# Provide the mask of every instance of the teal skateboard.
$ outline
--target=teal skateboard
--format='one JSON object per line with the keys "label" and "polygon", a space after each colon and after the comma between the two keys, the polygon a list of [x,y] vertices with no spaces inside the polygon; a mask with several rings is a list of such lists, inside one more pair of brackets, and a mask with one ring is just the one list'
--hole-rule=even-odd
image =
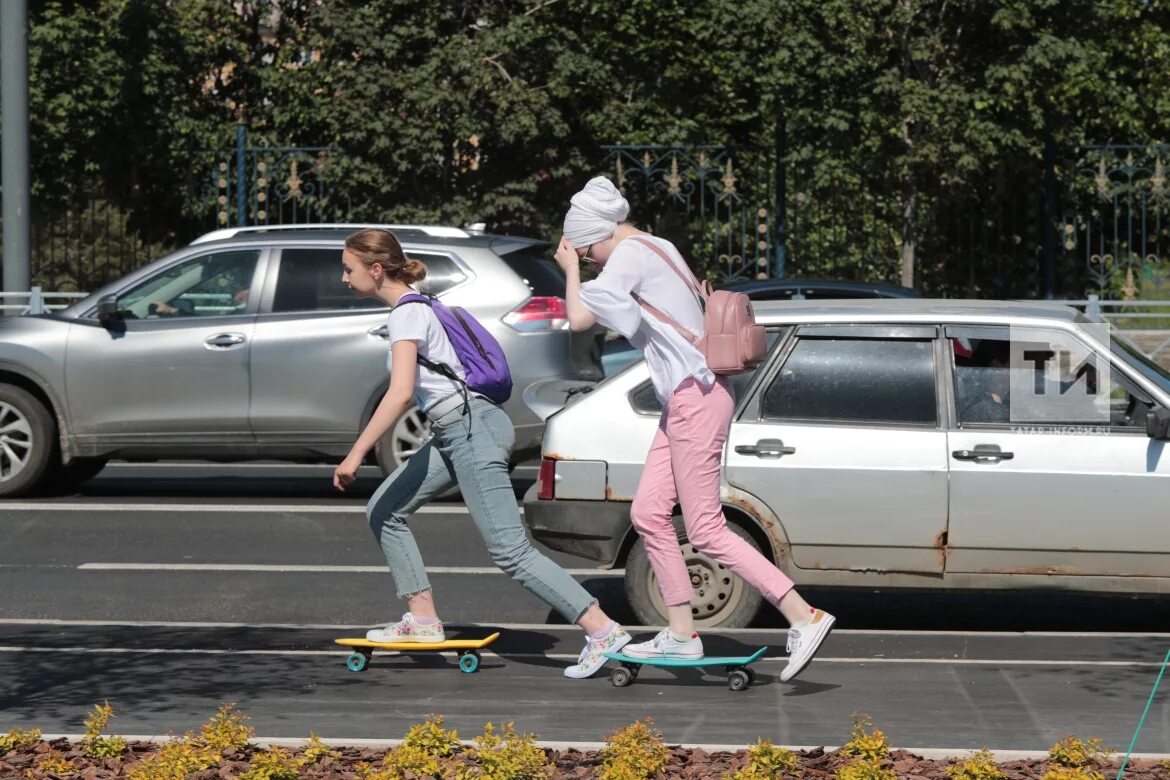
{"label": "teal skateboard", "polygon": [[616,687],[626,687],[636,679],[642,666],[652,666],[682,668],[694,668],[723,666],[727,676],[727,685],[731,691],[741,691],[747,688],[755,681],[754,671],[747,666],[762,657],[768,648],[764,647],[749,656],[733,657],[706,657],[695,660],[685,660],[658,658],[637,658],[620,653],[604,653],[606,658],[616,661],[621,665],[612,671],[610,677],[611,683]]}

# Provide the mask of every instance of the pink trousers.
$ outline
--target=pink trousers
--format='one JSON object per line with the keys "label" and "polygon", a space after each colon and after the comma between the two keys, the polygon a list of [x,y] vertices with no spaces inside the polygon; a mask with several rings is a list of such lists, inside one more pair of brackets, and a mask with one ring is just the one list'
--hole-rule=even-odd
{"label": "pink trousers", "polygon": [[666,606],[689,604],[692,598],[692,586],[671,519],[675,504],[680,505],[688,539],[696,548],[721,565],[726,566],[775,605],[793,586],[793,582],[762,554],[728,529],[720,500],[721,455],[728,436],[735,401],[729,380],[720,376],[714,385],[706,386],[691,377],[679,385],[667,401],[631,507],[631,521],[643,540]]}

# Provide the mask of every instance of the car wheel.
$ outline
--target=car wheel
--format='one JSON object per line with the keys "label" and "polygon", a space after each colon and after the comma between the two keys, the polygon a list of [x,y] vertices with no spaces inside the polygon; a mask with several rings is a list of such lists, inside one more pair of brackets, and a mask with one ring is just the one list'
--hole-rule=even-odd
{"label": "car wheel", "polygon": [[51,469],[54,450],[55,423],[50,413],[40,401],[23,389],[10,385],[0,385],[0,496],[18,496],[31,492],[41,486]]}
{"label": "car wheel", "polygon": [[[423,411],[416,406],[411,406],[395,422],[388,433],[384,436],[375,449],[375,456],[382,473],[387,476],[394,472],[404,462],[433,438],[430,422]],[[440,495],[439,498],[449,498],[459,495],[459,489],[455,487]]]}
{"label": "car wheel", "polygon": [[[696,626],[702,628],[720,627],[725,628],[746,627],[756,615],[763,601],[762,596],[736,575],[696,549],[689,541],[680,539],[683,555],[694,590],[691,605]],[[667,622],[666,607],[648,558],[643,540],[639,538],[631,550],[626,563],[625,583],[628,600],[635,614],[643,625],[663,625]],[[729,521],[728,528],[759,552],[759,546],[746,530]]]}

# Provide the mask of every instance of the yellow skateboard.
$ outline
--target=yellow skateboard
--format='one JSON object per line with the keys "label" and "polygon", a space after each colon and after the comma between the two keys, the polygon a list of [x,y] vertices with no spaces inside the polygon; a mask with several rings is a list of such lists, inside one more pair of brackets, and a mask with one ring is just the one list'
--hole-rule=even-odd
{"label": "yellow skateboard", "polygon": [[405,642],[376,642],[363,638],[342,638],[334,640],[336,644],[356,649],[348,657],[346,662],[348,669],[354,672],[360,672],[365,669],[375,649],[396,651],[401,654],[453,650],[460,650],[459,663],[460,670],[465,673],[473,673],[477,671],[481,657],[478,651],[496,640],[501,635],[497,632],[482,639],[458,639],[435,643]]}

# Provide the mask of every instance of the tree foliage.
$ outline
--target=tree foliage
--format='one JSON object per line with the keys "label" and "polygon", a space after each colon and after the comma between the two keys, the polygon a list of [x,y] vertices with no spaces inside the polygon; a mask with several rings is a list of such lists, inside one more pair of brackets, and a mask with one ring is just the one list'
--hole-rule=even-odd
{"label": "tree foliage", "polygon": [[342,152],[320,174],[349,197],[352,219],[488,224],[489,230],[555,235],[568,197],[590,175],[603,171],[605,144],[725,145],[770,177],[778,117],[784,121],[792,273],[912,280],[926,291],[952,293],[1033,292],[1047,143],[1065,207],[1086,196],[1076,169],[1086,143],[1163,141],[1170,118],[1170,31],[1165,0],[422,0],[44,0],[31,5],[31,114],[35,197],[43,215],[73,207],[82,184],[125,213],[148,242],[180,243],[208,224],[210,164],[230,153],[237,121],[247,123],[252,143],[335,147]]}

